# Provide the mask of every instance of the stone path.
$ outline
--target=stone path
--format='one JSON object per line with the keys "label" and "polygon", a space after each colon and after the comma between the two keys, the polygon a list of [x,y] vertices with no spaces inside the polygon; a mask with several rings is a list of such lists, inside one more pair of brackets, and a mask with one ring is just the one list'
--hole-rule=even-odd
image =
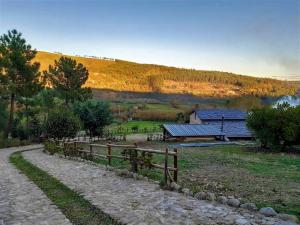
{"label": "stone path", "polygon": [[292,224],[294,223],[284,222],[276,218],[264,217],[262,215],[228,207],[220,204],[197,200],[191,197],[187,197],[182,194],[168,191],[158,190],[158,185],[154,183],[145,181],[138,181],[128,178],[117,177],[114,172],[108,171],[102,166],[96,166],[89,163],[70,160],[54,156],[50,156],[39,151],[23,152],[24,157],[31,162],[55,177],[74,190],[82,194],[85,198],[98,207],[103,211],[124,224],[140,225],[153,224],[175,225],[192,224],[233,224],[244,225],[248,224],[281,225]]}
{"label": "stone path", "polygon": [[39,147],[42,146],[31,146],[16,148],[0,149],[0,225],[66,225],[71,224],[69,221],[61,212],[46,196],[41,190],[24,175],[20,174],[18,170],[13,165],[9,163],[9,155],[16,151],[21,150]]}

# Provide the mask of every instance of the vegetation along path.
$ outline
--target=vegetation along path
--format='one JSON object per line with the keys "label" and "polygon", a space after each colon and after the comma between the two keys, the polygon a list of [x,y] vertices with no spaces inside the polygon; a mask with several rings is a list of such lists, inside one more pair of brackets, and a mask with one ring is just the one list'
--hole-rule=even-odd
{"label": "vegetation along path", "polygon": [[41,224],[50,225],[66,225],[71,224],[61,211],[51,202],[41,190],[24,175],[19,172],[9,161],[9,157],[12,153],[17,151],[41,147],[39,144],[34,146],[30,146],[18,148],[14,148],[0,149],[0,224],[11,225],[31,225],[36,224],[43,225]]}
{"label": "vegetation along path", "polygon": [[23,152],[24,158],[61,181],[67,186],[79,193],[94,205],[101,209],[104,213],[108,214],[113,218],[123,224],[162,224],[166,225],[185,224],[252,224],[273,224],[280,225],[293,224],[288,222],[283,222],[276,218],[265,217],[261,215],[240,209],[236,209],[215,203],[197,200],[179,193],[175,192],[160,190],[156,183],[143,180],[137,180],[117,176],[114,172],[106,170],[104,166],[97,166],[89,163],[70,160],[56,156],[50,156],[39,150],[37,151]]}

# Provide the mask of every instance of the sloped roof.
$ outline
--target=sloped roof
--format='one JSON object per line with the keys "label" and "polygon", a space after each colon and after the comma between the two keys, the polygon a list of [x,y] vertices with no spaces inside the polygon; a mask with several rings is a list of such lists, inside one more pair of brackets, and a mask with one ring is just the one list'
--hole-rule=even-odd
{"label": "sloped roof", "polygon": [[247,113],[243,111],[235,109],[200,109],[195,111],[198,117],[202,120],[222,120],[222,116],[224,116],[224,120],[242,120],[246,119],[247,115]]}
{"label": "sloped roof", "polygon": [[[224,121],[223,128],[223,132],[224,132],[226,137],[230,138],[231,137],[253,137],[253,136],[250,130],[247,128],[246,123],[245,121]],[[222,122],[220,121],[216,122],[210,122],[209,125],[213,125],[218,126],[221,130]]]}
{"label": "sloped roof", "polygon": [[174,137],[185,137],[204,136],[217,136],[224,135],[221,131],[220,126],[213,124],[214,125],[202,124],[163,124],[164,128]]}
{"label": "sloped roof", "polygon": [[163,125],[166,130],[174,137],[199,137],[218,136],[222,136],[224,135],[229,138],[236,137],[251,137],[253,136],[249,129],[247,127],[245,122],[243,121],[225,121],[223,127],[223,133],[221,130],[222,123],[221,121],[219,122],[212,122],[208,124],[165,124]]}

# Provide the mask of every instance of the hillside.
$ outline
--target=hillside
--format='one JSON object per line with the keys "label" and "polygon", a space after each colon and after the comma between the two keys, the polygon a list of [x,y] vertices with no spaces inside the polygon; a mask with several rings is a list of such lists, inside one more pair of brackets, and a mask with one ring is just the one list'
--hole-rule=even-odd
{"label": "hillside", "polygon": [[[108,60],[89,58],[70,56],[79,62],[85,65],[89,71],[90,75],[88,80],[86,86],[99,89],[109,89],[118,91],[155,92],[179,94],[192,94],[197,96],[214,97],[224,97],[248,95],[263,96],[277,96],[295,94],[300,85],[296,83],[281,81],[272,79],[258,78],[247,76],[243,76],[231,73],[215,71],[207,71],[187,69],[148,64],[141,64],[119,60]],[[41,71],[48,69],[49,64],[53,64],[55,59],[56,60],[63,55],[39,51],[35,60],[41,63]]]}

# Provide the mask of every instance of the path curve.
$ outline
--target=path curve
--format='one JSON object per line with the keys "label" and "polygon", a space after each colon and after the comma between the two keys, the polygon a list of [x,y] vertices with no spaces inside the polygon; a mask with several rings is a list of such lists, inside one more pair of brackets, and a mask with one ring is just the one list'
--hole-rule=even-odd
{"label": "path curve", "polygon": [[16,151],[26,150],[41,147],[41,145],[31,145],[28,146],[12,148],[0,149],[0,225],[71,225],[70,221],[62,213],[47,197],[39,188],[9,162],[9,156]]}
{"label": "path curve", "polygon": [[56,156],[51,156],[40,151],[23,152],[24,157],[32,163],[49,173],[61,181],[67,186],[83,195],[88,200],[110,216],[125,224],[139,225],[154,224],[174,225],[179,224],[200,224],[236,224],[243,225],[250,224],[279,225],[294,224],[274,218],[266,217],[240,209],[236,209],[220,204],[197,200],[191,197],[187,197],[179,193],[168,191],[158,190],[158,185],[152,182],[144,181],[138,181],[128,178],[117,177],[114,172],[106,171],[103,165],[96,166],[89,163],[70,160]]}

